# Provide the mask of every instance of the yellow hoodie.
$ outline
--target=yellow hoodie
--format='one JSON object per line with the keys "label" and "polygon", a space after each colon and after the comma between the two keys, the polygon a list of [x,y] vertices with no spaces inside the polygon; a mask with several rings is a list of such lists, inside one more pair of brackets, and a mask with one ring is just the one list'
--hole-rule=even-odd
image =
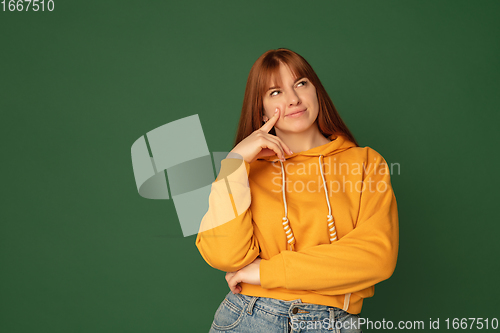
{"label": "yellow hoodie", "polygon": [[224,272],[234,272],[244,267],[260,256],[260,285],[241,283],[241,294],[287,300],[300,299],[304,302],[337,307],[353,314],[361,313],[363,299],[374,295],[374,285],[390,277],[394,271],[397,259],[399,237],[397,205],[390,180],[390,171],[383,157],[370,147],[358,147],[343,136],[332,135],[329,143],[298,153],[287,156],[286,161],[282,162],[275,156],[258,159],[250,164],[231,153],[222,161],[219,175],[212,185],[209,201],[209,210],[203,218],[196,240],[196,245],[205,261],[211,266]]}

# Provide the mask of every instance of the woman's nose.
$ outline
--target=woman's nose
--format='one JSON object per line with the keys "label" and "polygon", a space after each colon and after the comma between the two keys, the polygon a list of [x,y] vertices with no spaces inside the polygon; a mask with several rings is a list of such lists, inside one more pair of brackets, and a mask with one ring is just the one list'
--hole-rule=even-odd
{"label": "woman's nose", "polygon": [[287,101],[289,105],[295,105],[299,103],[300,101],[300,99],[296,92],[293,90],[289,92],[288,97],[288,101]]}

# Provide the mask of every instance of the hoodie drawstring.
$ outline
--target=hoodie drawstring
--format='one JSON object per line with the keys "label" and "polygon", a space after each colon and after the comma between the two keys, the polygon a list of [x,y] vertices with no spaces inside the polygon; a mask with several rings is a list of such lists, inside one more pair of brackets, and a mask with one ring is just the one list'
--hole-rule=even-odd
{"label": "hoodie drawstring", "polygon": [[[323,171],[323,161],[322,159],[323,155],[319,155],[319,163],[320,171],[323,182],[326,200],[328,208],[328,213],[327,218],[330,240],[331,244],[332,243],[338,240],[335,224],[333,219],[331,206],[330,204],[326,182]],[[285,172],[282,160],[281,162],[280,160],[282,172],[282,191],[284,207],[285,215],[282,219],[283,221],[282,223],[283,225],[290,251],[294,251],[295,240],[292,229],[291,229],[287,215],[287,207],[285,191]],[[349,305],[351,293],[349,293],[344,295],[344,303],[343,310],[347,312]]]}
{"label": "hoodie drawstring", "polygon": [[[284,207],[285,215],[282,219],[283,220],[282,224],[286,235],[288,244],[289,246],[289,250],[294,251],[295,240],[292,229],[291,229],[287,215],[287,209],[285,183],[286,183],[285,176],[285,172],[283,162],[280,161],[281,165],[282,173],[282,191]],[[330,241],[332,243],[338,239],[334,219],[333,221],[332,211],[329,199],[328,192],[324,175],[323,168],[323,161],[322,159],[323,155],[319,155],[319,164],[321,175],[323,182],[326,200],[328,208],[327,222],[329,231]]]}
{"label": "hoodie drawstring", "polygon": [[289,225],[289,221],[287,217],[287,208],[285,190],[285,174],[283,164],[280,160],[282,171],[282,192],[284,205],[285,215],[283,218],[283,225],[285,233],[286,233],[287,241],[289,245],[289,250],[294,251],[295,238],[294,237],[293,232]]}
{"label": "hoodie drawstring", "polygon": [[326,183],[323,171],[322,155],[320,155],[319,158],[319,165],[324,186],[325,194],[329,212],[327,216],[328,225],[330,238],[330,242],[332,243],[337,240],[337,235],[335,228],[335,223],[333,220],[332,212],[326,185]]}

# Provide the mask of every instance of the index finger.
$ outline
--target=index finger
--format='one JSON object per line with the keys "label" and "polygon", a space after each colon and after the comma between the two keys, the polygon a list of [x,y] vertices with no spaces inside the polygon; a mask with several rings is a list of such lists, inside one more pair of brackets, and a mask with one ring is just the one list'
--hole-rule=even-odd
{"label": "index finger", "polygon": [[276,110],[274,116],[267,121],[261,128],[261,130],[265,131],[267,133],[271,130],[279,118],[280,112],[279,108],[276,108]]}

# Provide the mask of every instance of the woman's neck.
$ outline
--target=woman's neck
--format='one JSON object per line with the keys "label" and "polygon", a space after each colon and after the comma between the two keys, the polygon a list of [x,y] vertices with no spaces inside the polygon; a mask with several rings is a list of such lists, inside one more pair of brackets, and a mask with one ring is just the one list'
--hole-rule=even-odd
{"label": "woman's neck", "polygon": [[316,126],[311,126],[309,130],[302,132],[297,133],[295,132],[284,132],[279,130],[275,128],[276,135],[283,140],[286,145],[295,153],[306,151],[325,144],[331,142],[331,140],[322,135],[319,130]]}

